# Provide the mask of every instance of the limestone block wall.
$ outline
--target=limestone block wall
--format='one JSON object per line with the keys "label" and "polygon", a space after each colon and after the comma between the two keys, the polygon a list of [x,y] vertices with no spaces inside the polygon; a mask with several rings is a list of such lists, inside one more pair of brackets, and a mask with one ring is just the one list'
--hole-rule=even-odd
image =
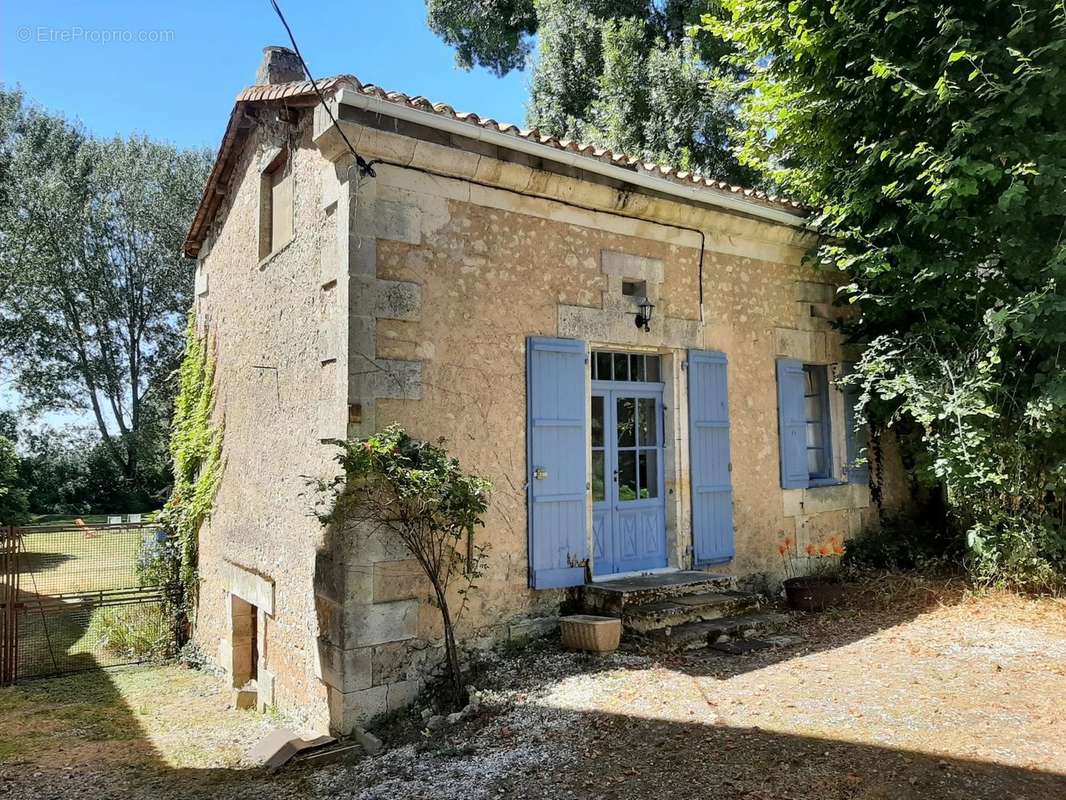
{"label": "limestone block wall", "polygon": [[[514,631],[541,629],[565,597],[563,591],[532,591],[527,584],[525,343],[528,336],[573,336],[599,346],[660,353],[665,379],[669,559],[672,566],[689,567],[691,556],[688,504],[685,356],[690,347],[720,350],[729,358],[736,557],[726,568],[742,576],[781,570],[775,545],[782,531],[805,539],[853,531],[875,519],[868,492],[853,486],[787,492],[780,489],[775,358],[786,356],[833,364],[844,359],[840,339],[830,326],[833,285],[800,263],[807,242],[783,227],[640,195],[387,132],[349,125],[348,135],[365,158],[384,158],[374,177],[362,176],[307,113],[295,126],[261,125],[236,166],[226,200],[202,253],[196,279],[198,323],[213,337],[218,373],[217,421],[225,424],[224,473],[213,516],[201,533],[202,584],[195,638],[236,675],[248,645],[248,607],[254,609],[261,704],[272,703],[338,732],[411,702],[441,659],[441,625],[420,570],[398,543],[342,523],[325,530],[311,514],[314,498],[306,478],[336,475],[330,439],[373,432],[394,421],[426,440],[443,436],[465,468],[488,477],[495,487],[489,513],[476,539],[490,546],[488,566],[458,625],[466,648],[487,647]],[[262,260],[258,256],[260,174],[286,145],[293,174],[293,238]],[[648,334],[632,324],[633,300],[620,296],[622,278],[643,280],[657,311]]]}
{"label": "limestone block wall", "polygon": [[[326,690],[318,676],[318,626],[312,588],[316,551],[324,533],[314,516],[305,476],[334,475],[333,449],[321,440],[345,433],[345,376],[337,377],[346,300],[346,282],[324,280],[318,267],[336,253],[335,218],[322,207],[322,181],[334,168],[311,143],[305,118],[302,123],[261,126],[244,150],[234,170],[228,195],[198,264],[196,309],[199,327],[210,336],[217,368],[216,423],[224,427],[223,474],[212,516],[200,532],[200,589],[194,639],[236,679],[248,671],[248,607],[257,615],[259,704],[278,706],[323,729],[329,724]],[[261,260],[258,253],[261,174],[282,146],[292,148],[287,168],[292,169],[294,236]]]}
{"label": "limestone block wall", "polygon": [[[729,357],[737,556],[726,569],[740,575],[781,572],[776,544],[782,532],[806,539],[852,532],[873,519],[868,490],[853,485],[810,490],[800,499],[780,489],[775,362],[782,355],[835,364],[844,359],[839,336],[831,328],[833,284],[800,264],[803,250],[764,224],[748,221],[744,236],[714,234],[737,222],[709,212],[692,213],[688,226],[628,218],[516,192],[387,164],[377,164],[377,177],[358,186],[358,223],[350,269],[371,300],[350,304],[352,375],[359,365],[375,364],[374,382],[349,382],[349,433],[363,434],[396,421],[421,438],[444,438],[466,468],[487,476],[496,487],[480,541],[490,544],[489,566],[465,612],[459,631],[469,647],[486,646],[506,636],[514,621],[552,613],[563,598],[561,591],[533,592],[527,585],[525,340],[532,335],[577,337],[598,345],[660,352],[667,377],[666,414],[671,565],[686,568],[689,556],[685,354],[690,346],[721,350]],[[352,723],[408,702],[439,658],[440,621],[414,565],[384,543],[340,530],[319,567],[332,596],[320,591],[320,604],[332,622],[323,626],[328,661],[339,676],[331,693],[334,718]],[[358,145],[366,155],[404,156],[437,171],[463,172],[462,155],[420,142],[410,150],[403,138],[363,132]],[[622,278],[643,280],[658,311],[649,334],[640,333],[632,323],[633,301],[620,295]],[[600,190],[571,180],[560,196],[592,204]],[[699,254],[704,243],[704,306],[699,303]],[[491,174],[484,159],[468,169],[474,174]],[[380,301],[393,286],[402,303]],[[712,233],[702,238],[691,225],[701,225]],[[677,220],[676,208],[662,218]]]}

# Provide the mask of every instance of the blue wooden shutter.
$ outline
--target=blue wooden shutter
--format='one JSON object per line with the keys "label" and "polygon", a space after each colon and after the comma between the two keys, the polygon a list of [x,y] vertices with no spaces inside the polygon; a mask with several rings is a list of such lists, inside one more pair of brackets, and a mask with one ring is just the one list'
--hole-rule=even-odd
{"label": "blue wooden shutter", "polygon": [[802,362],[791,359],[777,359],[777,374],[781,484],[783,488],[806,488],[809,483],[809,472],[807,464],[805,394],[806,378]]}
{"label": "blue wooden shutter", "polygon": [[[868,430],[866,426],[858,426],[856,408],[861,392],[859,387],[851,384],[846,384],[843,388],[844,412],[844,420],[846,432],[847,478],[849,483],[869,485],[869,466],[865,460],[867,456]],[[845,376],[852,375],[855,364],[845,363],[842,368]],[[857,463],[862,458],[862,464]]]}
{"label": "blue wooden shutter", "polygon": [[586,464],[587,438],[586,359],[584,342],[578,340],[529,337],[527,349],[527,429],[530,586],[537,589],[558,588],[584,584],[587,559],[587,535]]}
{"label": "blue wooden shutter", "polygon": [[690,350],[688,356],[690,466],[692,495],[693,555],[697,566],[728,561],[734,556],[733,515],[730,455],[730,431],[727,378],[727,360],[724,353]]}

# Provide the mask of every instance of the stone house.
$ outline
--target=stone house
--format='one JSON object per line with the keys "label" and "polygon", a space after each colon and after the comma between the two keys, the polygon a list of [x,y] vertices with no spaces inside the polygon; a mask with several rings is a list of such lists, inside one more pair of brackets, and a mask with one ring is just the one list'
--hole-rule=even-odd
{"label": "stone house", "polygon": [[420,438],[445,437],[465,468],[488,477],[496,487],[481,540],[491,545],[487,570],[460,626],[466,646],[479,647],[546,628],[570,590],[634,575],[685,585],[722,575],[765,580],[781,573],[777,542],[786,533],[803,545],[877,524],[878,509],[904,502],[902,470],[890,447],[882,447],[877,502],[872,504],[868,470],[855,460],[865,444],[850,423],[850,399],[833,382],[848,366],[841,338],[832,328],[834,279],[801,263],[812,242],[802,209],[792,202],[505,125],[341,76],[319,80],[329,113],[287,50],[268,47],[256,84],[239,93],[185,249],[196,260],[196,312],[201,331],[210,334],[216,359],[218,420],[224,423],[224,472],[212,517],[200,532],[201,581],[195,639],[231,673],[235,687],[255,678],[259,703],[301,712],[318,727],[344,731],[362,719],[410,703],[439,655],[440,623],[417,567],[395,543],[319,525],[307,479],[336,474],[334,438],[366,434],[396,421]]}

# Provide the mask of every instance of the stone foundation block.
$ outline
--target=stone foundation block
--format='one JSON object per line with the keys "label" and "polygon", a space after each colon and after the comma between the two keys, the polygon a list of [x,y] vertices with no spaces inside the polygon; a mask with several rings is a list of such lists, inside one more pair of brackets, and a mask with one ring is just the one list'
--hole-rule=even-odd
{"label": "stone foundation block", "polygon": [[429,582],[417,560],[409,559],[399,561],[386,561],[373,564],[373,602],[377,603],[420,598],[428,594]]}
{"label": "stone foundation block", "polygon": [[365,647],[348,649],[342,649],[325,641],[319,640],[320,677],[327,685],[346,693],[366,689],[374,685],[372,669],[372,648]]}
{"label": "stone foundation block", "polygon": [[388,687],[381,686],[353,692],[342,692],[330,687],[328,702],[330,710],[331,729],[341,735],[350,734],[353,728],[387,712],[388,708],[387,699]]}
{"label": "stone foundation block", "polygon": [[422,684],[420,680],[405,680],[388,685],[387,698],[387,709],[391,712],[409,706],[414,702],[422,688]]}
{"label": "stone foundation block", "polygon": [[555,617],[540,618],[514,621],[508,627],[508,639],[512,641],[519,641],[542,637],[555,631],[559,626],[559,619]]}
{"label": "stone foundation block", "polygon": [[369,565],[343,563],[332,558],[329,554],[319,553],[316,556],[315,578],[316,592],[338,604],[368,604],[373,602],[373,571]]}
{"label": "stone foundation block", "polygon": [[420,638],[433,641],[441,640],[444,636],[443,623],[440,610],[429,603],[420,603],[418,611],[417,634]]}
{"label": "stone foundation block", "polygon": [[250,710],[256,708],[257,704],[257,690],[254,688],[240,688],[233,691],[233,704],[236,709],[241,710]]}
{"label": "stone foundation block", "polygon": [[372,652],[372,685],[376,686],[389,684],[404,680],[408,677],[408,669],[412,666],[411,649],[407,642],[384,644],[369,648]]}
{"label": "stone foundation block", "polygon": [[795,300],[802,302],[820,304],[828,304],[833,302],[835,291],[835,287],[827,284],[807,281],[796,281],[795,286]]}
{"label": "stone foundation block", "polygon": [[413,638],[417,635],[419,601],[411,600],[371,604],[337,604],[321,596],[316,596],[321,634],[330,644],[345,650],[390,642],[402,641]]}

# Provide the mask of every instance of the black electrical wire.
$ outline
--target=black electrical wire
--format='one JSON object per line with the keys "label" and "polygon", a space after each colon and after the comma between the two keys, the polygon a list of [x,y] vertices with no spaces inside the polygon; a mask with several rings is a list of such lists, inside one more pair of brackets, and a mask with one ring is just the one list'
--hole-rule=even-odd
{"label": "black electrical wire", "polygon": [[313,87],[332,123],[336,127],[348,149],[354,157],[361,174],[365,176],[376,177],[371,165],[357,153],[339,124],[310,70],[299,49],[292,31],[283,14],[276,0],[270,0],[271,5],[285,28],[294,51],[297,56],[306,75]]}
{"label": "black electrical wire", "polygon": [[[497,185],[470,177],[459,177],[454,175],[404,163],[378,158],[371,161],[368,165],[380,164],[417,172],[436,177],[442,177],[472,184],[494,190],[518,195],[524,197],[556,203],[593,213],[602,214],[632,221],[633,215],[583,204],[568,200],[541,195]],[[670,223],[648,220],[655,225],[695,233],[700,237],[698,264],[698,294],[700,322],[704,324],[704,256],[706,245],[706,236],[703,230],[694,227]]]}
{"label": "black electrical wire", "polygon": [[[337,120],[318,86],[299,49],[294,36],[276,0],[270,0],[272,6],[282,23],[288,35],[294,51],[332,123],[336,127],[348,149],[354,157],[361,174],[365,176],[376,177],[373,167],[373,163],[381,163],[443,177],[455,177],[406,164],[379,159],[368,162],[359,155],[351,144]],[[704,231],[688,226],[658,222],[654,224],[697,233],[700,238],[698,273],[698,287],[700,314],[700,321],[703,322],[704,288],[704,252],[706,239]],[[570,201],[545,197],[489,184],[467,178],[462,180],[491,188],[529,197],[548,200],[592,212],[632,219],[629,215],[584,205]]]}

